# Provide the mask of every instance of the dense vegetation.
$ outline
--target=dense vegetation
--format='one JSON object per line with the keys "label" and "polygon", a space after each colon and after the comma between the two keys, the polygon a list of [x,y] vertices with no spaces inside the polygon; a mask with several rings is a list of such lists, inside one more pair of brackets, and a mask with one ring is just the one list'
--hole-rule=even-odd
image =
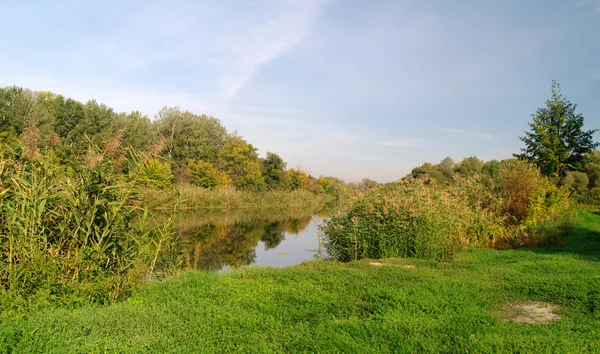
{"label": "dense vegetation", "polygon": [[[600,202],[600,154],[592,138],[595,131],[583,131],[583,119],[553,84],[552,99],[533,116],[532,130],[523,139],[527,147],[514,159],[484,162],[473,156],[457,163],[448,157],[436,165],[425,163],[397,182],[382,186],[368,179],[352,185],[333,177],[314,177],[288,166],[280,156],[270,152],[260,159],[256,149],[236,133],[228,133],[217,119],[171,108],[162,109],[153,121],[137,112],[122,114],[92,100],[84,104],[55,94],[11,87],[0,90],[0,349],[7,352],[58,351],[271,351],[376,352],[411,351],[598,351],[598,266],[600,247],[599,214],[585,211],[577,219],[577,202],[592,204]],[[301,230],[322,205],[324,195],[336,200],[359,191],[348,208],[325,224],[326,249],[331,257],[345,261],[367,260],[353,263],[315,262],[281,270],[247,268],[224,275],[192,272],[139,288],[139,284],[162,278],[176,268],[213,268],[252,264],[254,245],[261,240],[269,248],[281,242],[284,232]],[[504,321],[496,314],[511,303],[526,300],[556,303],[563,319],[554,325],[525,327]],[[174,224],[182,209],[227,210],[261,209],[266,215],[278,213],[278,218],[263,217],[264,225],[201,222],[195,217],[185,223]],[[292,208],[307,211],[301,218],[287,217]],[[522,248],[500,252],[489,248]],[[148,214],[159,208],[163,214]]]}
{"label": "dense vegetation", "polygon": [[500,166],[496,183],[489,175],[469,177],[455,177],[451,183],[442,183],[428,175],[415,178],[411,175],[398,184],[377,189],[362,196],[345,212],[329,220],[323,228],[327,240],[326,247],[330,256],[340,260],[354,260],[364,258],[411,257],[444,259],[455,252],[468,247],[493,247],[497,248],[518,247],[527,244],[550,242],[568,232],[572,221],[569,195],[570,189],[566,186],[558,187],[540,174],[536,167],[523,161],[504,161]]}
{"label": "dense vegetation", "polygon": [[[22,318],[0,323],[0,352],[117,352],[194,353],[211,352],[284,353],[307,352],[332,353],[422,353],[495,353],[575,353],[600,351],[600,297],[598,276],[600,269],[600,215],[587,212],[582,214],[572,236],[565,238],[563,247],[510,250],[471,249],[457,253],[449,263],[413,259],[385,259],[377,266],[364,262],[310,262],[298,266],[280,269],[250,267],[223,274],[189,272],[175,278],[147,286],[125,302],[102,307],[88,306],[74,310],[53,309],[33,312]],[[558,306],[559,321],[548,324],[528,324],[503,321],[502,312],[513,303],[535,301]]]}
{"label": "dense vegetation", "polygon": [[[206,189],[220,190],[229,189],[252,192],[275,190],[305,190],[315,194],[326,194],[337,198],[348,192],[366,188],[366,184],[347,184],[337,178],[321,176],[316,178],[297,168],[286,168],[287,164],[277,153],[267,152],[264,158],[259,157],[256,148],[236,133],[229,133],[219,120],[211,116],[194,114],[176,107],[164,107],[152,120],[137,111],[129,113],[117,113],[111,108],[94,100],[84,103],[49,92],[35,92],[17,87],[0,88],[0,140],[21,139],[25,144],[24,156],[34,158],[51,150],[57,154],[94,157],[89,150],[90,144],[107,148],[116,144],[152,155],[153,159],[148,159],[140,172],[148,187],[156,189],[169,189],[175,181],[179,186],[188,184]],[[128,149],[122,149],[116,159],[125,159]]]}
{"label": "dense vegetation", "polygon": [[572,221],[572,201],[600,205],[600,152],[593,149],[600,145],[591,139],[596,130],[583,131],[583,116],[575,113],[575,106],[561,95],[557,84],[553,82],[551,99],[546,102],[546,108],[539,109],[532,117],[531,131],[522,139],[526,144],[522,154],[515,155],[518,159],[484,162],[474,156],[455,163],[449,156],[436,165],[428,163],[414,169],[411,173],[396,184],[375,189],[358,198],[346,212],[331,219],[323,226],[328,254],[338,260],[355,260],[363,258],[410,257],[445,259],[456,251],[469,247],[488,247],[503,248],[555,242],[569,232]]}
{"label": "dense vegetation", "polygon": [[[167,222],[162,225],[151,224],[146,214],[138,207],[140,187],[145,183],[140,176],[144,161],[140,156],[116,157],[119,145],[102,151],[91,146],[88,155],[77,157],[55,149],[38,156],[28,156],[27,147],[15,142],[0,144],[0,265],[0,303],[4,310],[21,306],[43,306],[47,301],[68,303],[103,302],[127,297],[135,285],[153,274],[155,265],[165,253],[160,246],[172,242],[172,226]],[[129,172],[115,173],[115,169]]]}
{"label": "dense vegetation", "polygon": [[[323,207],[324,198],[337,199],[350,192],[366,188],[363,184],[347,184],[334,177],[313,177],[298,169],[286,169],[286,163],[276,154],[268,152],[265,158],[259,158],[256,149],[235,133],[229,134],[216,118],[196,115],[176,108],[163,108],[153,121],[137,112],[119,113],[93,100],[84,103],[47,92],[34,92],[16,87],[0,88],[0,304],[6,312],[11,308],[45,306],[49,303],[73,304],[92,302],[101,303],[127,298],[136,286],[181,263],[185,255],[175,248],[174,216],[182,208],[204,209],[269,208],[310,210],[309,215]],[[150,209],[160,209],[163,215],[148,214]]]}

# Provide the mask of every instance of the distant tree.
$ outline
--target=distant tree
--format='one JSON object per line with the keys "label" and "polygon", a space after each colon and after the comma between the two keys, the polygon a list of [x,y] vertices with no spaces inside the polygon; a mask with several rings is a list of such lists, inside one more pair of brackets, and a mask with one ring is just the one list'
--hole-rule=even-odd
{"label": "distant tree", "polygon": [[337,198],[341,197],[346,191],[345,182],[336,177],[326,176],[319,176],[318,181],[320,188],[320,192],[323,193],[334,196]]}
{"label": "distant tree", "polygon": [[26,94],[24,89],[14,86],[10,87],[0,88],[0,131],[5,132],[9,135],[15,137],[20,135],[25,127],[25,118],[27,114],[30,101]]}
{"label": "distant tree", "polygon": [[214,189],[217,185],[218,181],[218,176],[219,172],[211,163],[200,160],[196,161],[189,161],[188,165],[191,171],[192,182],[197,185],[204,188]]}
{"label": "distant tree", "polygon": [[582,171],[585,154],[594,150],[600,144],[593,142],[593,135],[597,130],[583,131],[584,117],[580,114],[575,113],[576,105],[567,100],[560,92],[560,85],[554,80],[551,87],[552,97],[546,101],[546,107],[538,109],[532,116],[532,121],[529,125],[532,131],[525,132],[525,136],[519,138],[525,143],[525,148],[521,148],[521,153],[513,155],[520,159],[530,161],[537,165],[545,176],[562,177],[570,170]]}
{"label": "distant tree", "polygon": [[274,189],[282,187],[283,181],[283,176],[287,165],[281,157],[275,153],[267,152],[265,159],[261,160],[261,169],[267,188]]}
{"label": "distant tree", "polygon": [[449,157],[444,158],[440,163],[440,166],[449,169],[453,169],[455,166],[456,165],[453,159],[448,156]]}
{"label": "distant tree", "polygon": [[379,184],[378,182],[367,178],[363,178],[360,184],[361,184],[366,190],[371,189],[376,187],[380,185]]}
{"label": "distant tree", "polygon": [[455,171],[460,174],[464,176],[472,176],[476,174],[480,174],[482,171],[484,166],[484,162],[476,157],[474,156],[463,159],[455,168]]}
{"label": "distant tree", "polygon": [[217,164],[224,171],[229,175],[234,186],[243,190],[254,190],[252,191],[262,190],[266,187],[264,179],[261,172],[261,167],[258,160],[257,149],[252,145],[247,142],[241,137],[235,133],[227,136],[227,141],[220,152]]}
{"label": "distant tree", "polygon": [[576,172],[572,171],[567,173],[564,179],[564,183],[568,185],[572,188],[575,195],[580,198],[584,197],[588,193],[589,178],[587,174],[582,172]]}
{"label": "distant tree", "polygon": [[84,105],[81,102],[59,95],[53,98],[52,109],[55,117],[54,122],[54,131],[58,134],[60,138],[70,143],[81,140],[85,131],[84,126],[85,114],[86,114]]}
{"label": "distant tree", "polygon": [[586,155],[586,160],[585,171],[589,178],[589,183],[588,187],[591,189],[596,187],[600,187],[600,150],[595,150],[594,152]]}
{"label": "distant tree", "polygon": [[284,177],[286,188],[290,190],[295,190],[302,189],[305,184],[308,177],[307,173],[301,169],[289,168],[285,173]]}
{"label": "distant tree", "polygon": [[149,118],[138,111],[134,111],[128,114],[124,114],[120,115],[120,127],[123,131],[123,140],[125,144],[130,146],[139,151],[144,151],[151,144],[159,140],[158,134],[152,125],[152,123]]}
{"label": "distant tree", "polygon": [[182,112],[178,107],[164,107],[159,113],[155,122],[158,132],[166,141],[166,145],[165,152],[173,161],[179,164],[184,164],[188,159],[214,162],[218,159],[219,154],[225,143],[227,136],[226,128],[222,126],[219,120],[213,117],[203,115],[199,116],[187,111]]}
{"label": "distant tree", "polygon": [[485,175],[490,176],[493,181],[498,182],[500,177],[501,164],[502,163],[496,160],[493,160],[485,162],[482,168],[482,173]]}

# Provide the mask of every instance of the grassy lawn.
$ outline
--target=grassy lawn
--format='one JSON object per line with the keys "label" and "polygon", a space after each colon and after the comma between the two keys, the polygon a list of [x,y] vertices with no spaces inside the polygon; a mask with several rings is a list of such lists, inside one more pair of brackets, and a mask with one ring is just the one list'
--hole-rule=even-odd
{"label": "grassy lawn", "polygon": [[[325,353],[450,352],[527,352],[535,353],[580,352],[600,352],[600,214],[584,212],[573,235],[564,240],[564,247],[499,251],[484,249],[473,249],[456,254],[450,262],[444,263],[411,259],[383,259],[379,267],[364,261],[346,263],[311,262],[284,269],[249,268],[218,275],[198,272],[187,272],[173,279],[144,287],[128,301],[104,307],[85,307],[74,310],[54,309],[34,312],[17,319],[5,317],[0,325],[0,352],[174,352],[321,352]],[[502,314],[512,304],[530,301],[555,305],[560,320],[544,324],[530,324],[501,320]]]}

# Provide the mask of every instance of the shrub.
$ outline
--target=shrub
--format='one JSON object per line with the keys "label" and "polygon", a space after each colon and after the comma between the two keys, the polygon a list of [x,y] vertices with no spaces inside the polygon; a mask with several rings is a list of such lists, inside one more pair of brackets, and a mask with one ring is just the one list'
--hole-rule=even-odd
{"label": "shrub", "polygon": [[494,237],[503,232],[493,215],[477,206],[469,206],[467,193],[455,186],[429,185],[421,183],[413,183],[381,188],[366,194],[355,202],[348,211],[327,221],[322,227],[326,239],[325,248],[333,258],[345,261],[362,258],[411,257],[444,259],[454,252],[469,246],[488,246],[492,244]]}
{"label": "shrub", "polygon": [[205,188],[212,189],[225,189],[231,185],[231,181],[226,172],[217,170],[211,163],[200,160],[189,162],[189,167],[191,171],[192,180],[195,185]]}
{"label": "shrub", "polygon": [[174,177],[171,171],[170,165],[166,162],[158,159],[149,159],[144,162],[139,170],[138,181],[142,184],[151,188],[164,189],[172,186],[172,184]]}
{"label": "shrub", "polygon": [[325,248],[333,258],[345,261],[362,258],[411,257],[444,259],[456,251],[468,247],[487,247],[504,248],[535,244],[553,243],[568,231],[573,222],[569,199],[569,190],[567,186],[558,187],[540,174],[536,167],[526,162],[514,160],[506,163],[501,167],[498,187],[490,187],[485,181],[475,178],[455,178],[453,184],[438,183],[434,180],[416,181],[378,189],[368,192],[354,202],[346,212],[330,219],[321,227],[326,239]]}
{"label": "shrub", "polygon": [[529,204],[530,198],[536,191],[543,182],[544,178],[535,166],[524,161],[518,160],[511,160],[506,162],[501,166],[500,175],[500,186],[505,203],[505,212],[513,224],[518,224],[524,221],[527,217],[529,213]]}

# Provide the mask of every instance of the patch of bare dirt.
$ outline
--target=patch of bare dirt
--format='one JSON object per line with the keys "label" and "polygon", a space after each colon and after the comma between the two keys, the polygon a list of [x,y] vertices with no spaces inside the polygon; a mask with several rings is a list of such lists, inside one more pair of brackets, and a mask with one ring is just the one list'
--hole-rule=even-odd
{"label": "patch of bare dirt", "polygon": [[413,265],[403,265],[383,263],[370,261],[370,262],[367,263],[370,264],[370,265],[380,267],[385,265],[386,266],[400,267],[405,268],[415,268],[415,266]]}
{"label": "patch of bare dirt", "polygon": [[560,320],[560,316],[554,312],[558,308],[555,306],[550,304],[539,302],[522,302],[518,303],[512,304],[506,308],[497,312],[497,315],[505,322],[514,321],[514,322],[534,324],[544,324]]}

